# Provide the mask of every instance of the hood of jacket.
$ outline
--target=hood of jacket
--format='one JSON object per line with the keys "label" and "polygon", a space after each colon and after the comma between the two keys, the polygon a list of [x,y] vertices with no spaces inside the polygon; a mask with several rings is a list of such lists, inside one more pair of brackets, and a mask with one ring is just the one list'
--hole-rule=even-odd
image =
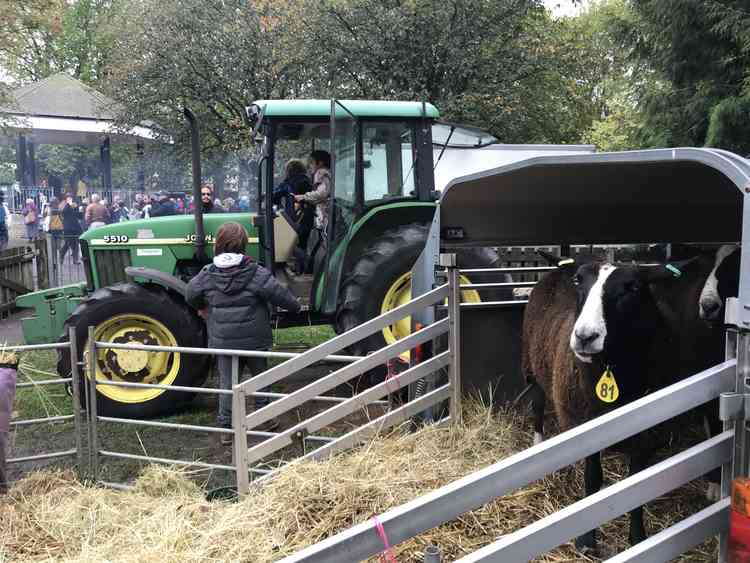
{"label": "hood of jacket", "polygon": [[257,269],[257,264],[252,261],[249,257],[245,256],[239,265],[235,266],[221,268],[214,264],[209,267],[208,273],[218,289],[222,292],[229,295],[236,294],[246,288],[256,273]]}

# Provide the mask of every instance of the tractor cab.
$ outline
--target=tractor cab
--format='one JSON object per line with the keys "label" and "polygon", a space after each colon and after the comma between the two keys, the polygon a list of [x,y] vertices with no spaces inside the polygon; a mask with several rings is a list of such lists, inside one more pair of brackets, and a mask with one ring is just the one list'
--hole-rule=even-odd
{"label": "tractor cab", "polygon": [[[421,202],[430,206],[430,214],[421,213],[418,219],[430,219],[435,201],[431,125],[439,113],[431,104],[415,102],[316,100],[258,100],[246,109],[254,127],[254,138],[259,152],[258,195],[259,208],[256,220],[263,263],[272,266],[276,276],[302,298],[310,296],[310,309],[327,314],[335,312],[341,277],[352,256],[350,245],[354,234],[381,208],[412,206]],[[307,164],[311,151],[324,150],[330,155],[331,191],[324,205],[327,229],[314,228],[304,249],[300,245],[300,233],[293,218],[274,196],[285,179],[285,168],[290,159],[300,159]],[[305,253],[308,266],[305,274],[288,267],[300,253]],[[386,212],[381,221],[403,223],[403,218],[385,218]]]}

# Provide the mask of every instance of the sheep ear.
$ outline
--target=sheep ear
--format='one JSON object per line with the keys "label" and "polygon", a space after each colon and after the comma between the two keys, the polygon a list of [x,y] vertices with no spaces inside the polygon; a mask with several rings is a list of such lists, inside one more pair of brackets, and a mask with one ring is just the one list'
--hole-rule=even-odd
{"label": "sheep ear", "polygon": [[559,257],[545,251],[541,250],[537,250],[537,254],[538,254],[543,258],[551,265],[559,268],[563,268],[576,266],[576,262],[575,259],[567,257]]}
{"label": "sheep ear", "polygon": [[680,278],[687,272],[689,272],[691,265],[696,262],[700,257],[696,256],[687,260],[665,264],[654,267],[648,267],[646,270],[647,283],[656,283]]}

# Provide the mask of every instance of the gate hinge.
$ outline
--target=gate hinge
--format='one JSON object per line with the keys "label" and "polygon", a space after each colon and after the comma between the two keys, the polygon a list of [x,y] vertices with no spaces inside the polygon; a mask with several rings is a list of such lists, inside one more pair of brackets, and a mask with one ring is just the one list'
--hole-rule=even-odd
{"label": "gate hinge", "polygon": [[721,393],[719,400],[719,417],[721,421],[725,421],[750,420],[750,394],[743,394],[731,392]]}

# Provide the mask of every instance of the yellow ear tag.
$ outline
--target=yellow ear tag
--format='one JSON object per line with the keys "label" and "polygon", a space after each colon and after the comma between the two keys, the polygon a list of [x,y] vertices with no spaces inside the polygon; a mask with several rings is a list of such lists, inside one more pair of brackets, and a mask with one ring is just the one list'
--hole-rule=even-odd
{"label": "yellow ear tag", "polygon": [[613,372],[607,367],[596,385],[595,393],[600,400],[606,403],[612,403],[618,400],[619,396],[619,390]]}

